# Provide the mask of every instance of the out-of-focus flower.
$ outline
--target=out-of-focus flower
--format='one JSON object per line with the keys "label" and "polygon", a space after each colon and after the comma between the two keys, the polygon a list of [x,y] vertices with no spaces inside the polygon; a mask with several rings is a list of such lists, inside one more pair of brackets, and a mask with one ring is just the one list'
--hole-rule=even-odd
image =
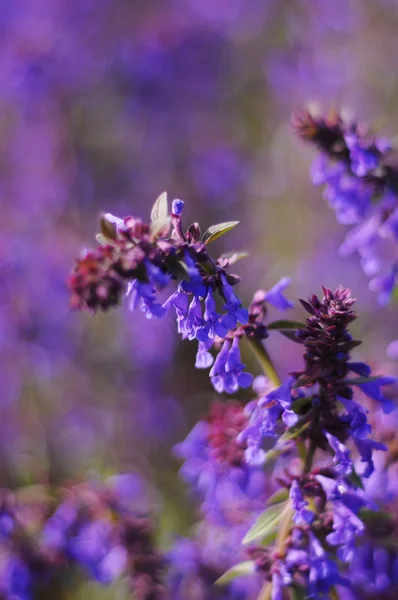
{"label": "out-of-focus flower", "polygon": [[354,225],[341,246],[341,253],[346,256],[357,250],[361,257],[361,265],[366,274],[372,277],[369,285],[370,289],[378,293],[379,304],[383,305],[389,302],[398,280],[398,265],[396,255],[398,236],[398,173],[394,161],[394,155],[391,145],[385,139],[372,136],[356,122],[345,123],[336,112],[324,118],[313,117],[310,113],[304,112],[294,118],[294,127],[301,138],[314,144],[322,153],[314,160],[311,172],[314,183],[326,185],[324,195],[335,212],[339,222],[346,225]]}

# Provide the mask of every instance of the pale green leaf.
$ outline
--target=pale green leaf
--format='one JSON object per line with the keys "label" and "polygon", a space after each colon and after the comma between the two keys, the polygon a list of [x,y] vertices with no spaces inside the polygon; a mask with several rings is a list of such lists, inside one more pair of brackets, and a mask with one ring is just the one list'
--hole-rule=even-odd
{"label": "pale green leaf", "polygon": [[239,221],[230,221],[232,222],[227,222],[210,226],[204,234],[202,238],[202,242],[206,244],[210,243],[214,241],[223,235],[232,230],[235,226],[239,224]]}
{"label": "pale green leaf", "polygon": [[284,443],[297,438],[309,427],[310,423],[309,419],[309,415],[305,415],[304,419],[300,420],[294,425],[285,431],[280,438],[278,442],[278,446],[280,443]]}
{"label": "pale green leaf", "polygon": [[269,506],[273,505],[278,504],[287,500],[289,496],[289,492],[286,488],[282,488],[278,490],[267,500],[267,505]]}
{"label": "pale green leaf", "polygon": [[245,251],[230,251],[232,252],[227,252],[222,254],[219,259],[224,259],[228,260],[230,266],[241,260],[248,257],[249,253]]}
{"label": "pale green leaf", "polygon": [[273,533],[277,530],[279,522],[286,505],[286,502],[281,503],[269,506],[256,520],[252,527],[249,530],[242,541],[243,544],[248,544],[257,541],[257,542]]}
{"label": "pale green leaf", "polygon": [[305,323],[299,322],[300,321],[282,320],[277,320],[267,324],[267,329],[270,330],[291,330],[302,329],[306,327]]}
{"label": "pale green leaf", "polygon": [[167,216],[166,218],[157,220],[152,222],[150,226],[150,233],[153,238],[165,236],[169,233],[170,228],[171,218]]}
{"label": "pale green leaf", "polygon": [[237,564],[232,567],[227,571],[216,581],[216,585],[225,585],[229,583],[237,577],[248,575],[254,573],[256,570],[256,565],[254,561],[249,560]]}
{"label": "pale green leaf", "polygon": [[367,377],[359,377],[350,379],[346,379],[345,378],[344,383],[348,385],[354,385],[376,381],[380,379],[380,376],[369,376]]}
{"label": "pale green leaf", "polygon": [[168,206],[167,193],[163,192],[157,199],[154,204],[151,213],[151,222],[154,223],[158,221],[164,221],[168,216]]}

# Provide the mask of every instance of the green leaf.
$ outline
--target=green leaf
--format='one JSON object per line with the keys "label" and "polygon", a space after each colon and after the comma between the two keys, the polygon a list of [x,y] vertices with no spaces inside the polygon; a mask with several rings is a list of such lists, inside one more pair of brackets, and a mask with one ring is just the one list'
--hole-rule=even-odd
{"label": "green leaf", "polygon": [[237,564],[232,567],[221,576],[215,583],[217,585],[224,585],[229,583],[237,577],[251,574],[256,571],[256,565],[254,561],[249,560]]}
{"label": "green leaf", "polygon": [[346,379],[345,378],[344,383],[348,385],[353,385],[370,382],[379,380],[381,376],[370,376],[368,377],[361,377],[350,379]]}
{"label": "green leaf", "polygon": [[361,478],[356,471],[354,467],[351,468],[353,469],[351,473],[347,478],[350,482],[358,488],[364,490],[364,486]]}
{"label": "green leaf", "polygon": [[297,330],[282,330],[283,329],[279,330],[280,335],[281,334],[285,337],[291,341],[301,344],[302,343],[296,336],[295,331]]}
{"label": "green leaf", "polygon": [[394,520],[392,516],[387,512],[383,510],[374,510],[362,508],[359,513],[359,517],[364,523],[367,528],[371,533],[375,537],[381,537],[393,533],[395,528]]}
{"label": "green leaf", "polygon": [[302,329],[306,327],[305,323],[299,322],[300,321],[282,320],[277,320],[268,324],[267,327],[268,330],[291,330]]}
{"label": "green leaf", "polygon": [[227,252],[222,254],[219,259],[224,259],[228,260],[230,266],[241,260],[249,256],[249,253],[245,251],[230,251],[232,252]]}
{"label": "green leaf", "polygon": [[310,423],[310,418],[308,413],[304,418],[300,420],[293,426],[285,431],[279,439],[278,444],[282,442],[283,443],[297,438],[309,427]]}
{"label": "green leaf", "polygon": [[242,541],[242,544],[248,544],[254,541],[258,541],[270,535],[276,531],[283,512],[286,506],[286,501],[281,503],[269,506],[256,520],[253,525],[246,534]]}
{"label": "green leaf", "polygon": [[154,204],[151,213],[151,222],[154,223],[158,221],[164,221],[168,216],[168,208],[167,193],[163,192],[157,199]]}
{"label": "green leaf", "polygon": [[[109,243],[109,240],[114,241],[117,236],[117,226],[116,222],[112,220],[107,218],[107,215],[101,215],[100,226],[102,236],[107,240],[107,243]],[[114,219],[116,218],[111,215],[108,216]]]}
{"label": "green leaf", "polygon": [[214,241],[231,230],[237,225],[239,224],[239,221],[230,221],[232,222],[227,222],[210,226],[204,234],[203,233],[202,242],[206,244],[210,243]]}
{"label": "green leaf", "polygon": [[166,236],[170,229],[171,217],[165,217],[167,218],[157,220],[152,222],[150,226],[150,233],[153,238]]}
{"label": "green leaf", "polygon": [[288,499],[289,495],[289,491],[285,488],[282,488],[278,490],[268,499],[266,505],[271,506],[279,503],[284,502]]}
{"label": "green leaf", "polygon": [[295,586],[290,587],[292,595],[292,600],[306,600],[307,596],[307,592],[302,588]]}

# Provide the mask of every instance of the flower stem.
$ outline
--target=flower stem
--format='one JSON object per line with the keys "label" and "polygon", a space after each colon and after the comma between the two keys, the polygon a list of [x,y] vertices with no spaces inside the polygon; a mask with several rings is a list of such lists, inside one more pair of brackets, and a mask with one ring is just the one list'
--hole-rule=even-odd
{"label": "flower stem", "polygon": [[253,338],[245,338],[247,339],[252,350],[264,372],[267,378],[278,388],[281,384],[280,379],[273,363],[266,349],[260,340]]}

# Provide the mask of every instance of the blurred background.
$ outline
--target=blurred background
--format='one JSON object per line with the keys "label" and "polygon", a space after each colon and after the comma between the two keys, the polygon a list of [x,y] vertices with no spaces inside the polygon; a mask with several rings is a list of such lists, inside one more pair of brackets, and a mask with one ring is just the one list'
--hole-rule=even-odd
{"label": "blurred background", "polygon": [[[178,462],[170,455],[173,444],[183,439],[214,398],[207,373],[194,370],[195,343],[179,342],[172,317],[149,323],[141,313],[130,314],[126,308],[94,317],[69,311],[66,280],[80,249],[94,245],[101,211],[146,218],[155,199],[163,191],[185,200],[185,222],[200,221],[203,230],[217,221],[240,220],[240,226],[217,242],[218,250],[248,250],[251,256],[235,268],[244,278],[238,292],[247,304],[256,288],[268,289],[283,275],[292,276],[291,300],[320,291],[320,284],[351,287],[360,315],[353,334],[365,341],[356,354],[380,371],[395,374],[398,365],[387,361],[385,346],[398,337],[397,307],[379,308],[355,257],[340,258],[337,250],[346,233],[308,177],[313,151],[294,138],[290,127],[291,112],[305,106],[336,107],[371,124],[393,139],[398,135],[398,36],[398,0],[295,0],[179,0],[158,2],[150,0],[1,0],[0,7],[0,192],[1,196],[0,275],[0,453],[1,485],[13,487],[38,482],[60,484],[96,473],[104,475],[132,471],[142,474],[158,492],[163,509],[161,540],[168,545],[172,531],[184,531],[192,519],[192,503],[178,479]],[[268,345],[282,376],[300,366],[300,348],[274,333]],[[303,318],[303,312],[297,307],[287,318]],[[257,366],[249,355],[244,357],[256,374]]]}

